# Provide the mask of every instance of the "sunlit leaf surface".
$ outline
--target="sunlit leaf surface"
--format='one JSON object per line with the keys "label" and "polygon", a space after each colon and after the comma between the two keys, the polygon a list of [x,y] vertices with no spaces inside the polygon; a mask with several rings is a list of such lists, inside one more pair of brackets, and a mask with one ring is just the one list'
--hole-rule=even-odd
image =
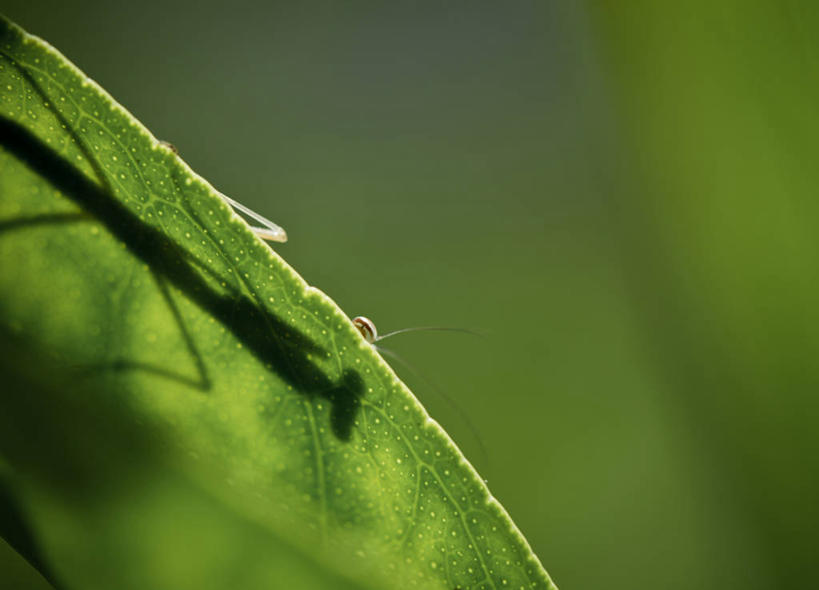
{"label": "sunlit leaf surface", "polygon": [[454,445],[329,298],[308,285],[234,214],[217,193],[98,87],[47,44],[2,21],[0,32],[0,354],[5,385],[0,400],[0,444],[5,538],[46,576],[65,587],[339,587],[548,588],[553,584],[519,532]]}

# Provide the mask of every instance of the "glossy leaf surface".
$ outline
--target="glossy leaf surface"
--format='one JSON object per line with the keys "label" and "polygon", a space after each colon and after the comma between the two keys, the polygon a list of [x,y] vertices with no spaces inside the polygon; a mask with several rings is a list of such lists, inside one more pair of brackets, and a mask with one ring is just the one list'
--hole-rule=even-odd
{"label": "glossy leaf surface", "polygon": [[517,529],[455,446],[330,299],[307,284],[233,213],[213,188],[99,88],[47,44],[2,21],[0,31],[0,345],[7,388],[0,398],[0,446],[6,515],[3,536],[58,585],[69,587],[275,587],[287,578],[292,587],[335,587],[548,588],[551,581]]}

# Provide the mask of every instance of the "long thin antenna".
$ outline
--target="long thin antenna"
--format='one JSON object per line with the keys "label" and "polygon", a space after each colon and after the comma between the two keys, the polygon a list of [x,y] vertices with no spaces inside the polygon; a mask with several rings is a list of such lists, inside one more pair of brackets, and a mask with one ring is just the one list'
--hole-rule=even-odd
{"label": "long thin antenna", "polygon": [[225,195],[220,192],[220,196],[229,204],[234,208],[243,213],[264,226],[262,227],[250,226],[255,234],[264,240],[283,243],[287,241],[287,235],[284,229],[251,209]]}
{"label": "long thin antenna", "polygon": [[[373,345],[380,352],[392,358],[400,363],[418,379],[435,392],[439,396],[459,415],[461,419],[467,426],[478,445],[482,461],[488,470],[489,468],[489,462],[488,453],[479,432],[462,408],[449,396],[441,389],[428,379],[424,377],[415,367],[396,353],[389,349]],[[379,338],[379,340],[383,339],[384,337]]]}
{"label": "long thin antenna", "polygon": [[395,335],[409,332],[422,331],[442,331],[463,333],[478,336],[485,336],[481,332],[464,328],[433,326],[423,326],[421,327],[413,327],[405,328],[393,331],[379,336],[375,341],[378,342]]}

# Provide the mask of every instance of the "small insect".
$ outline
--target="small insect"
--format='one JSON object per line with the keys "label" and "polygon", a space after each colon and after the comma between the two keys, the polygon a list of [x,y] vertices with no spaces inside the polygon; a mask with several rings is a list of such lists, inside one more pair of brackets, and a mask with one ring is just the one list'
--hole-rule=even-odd
{"label": "small insect", "polygon": [[357,316],[352,320],[354,325],[368,343],[373,344],[378,340],[377,330],[375,324],[370,319],[363,316]]}
{"label": "small insect", "polygon": [[[283,228],[240,203],[218,191],[216,191],[219,196],[234,209],[246,215],[265,227],[250,226],[251,231],[260,238],[266,241],[283,243],[287,241],[287,234]],[[177,155],[179,155],[178,149],[171,143],[160,139],[159,143]]]}
{"label": "small insect", "polygon": [[[373,345],[383,340],[399,334],[417,331],[440,331],[457,332],[481,336],[480,332],[462,328],[434,326],[429,326],[413,327],[396,330],[383,335],[379,336],[374,322],[365,316],[357,316],[352,321],[353,324],[361,334],[367,342]],[[377,350],[385,350],[376,346]]]}

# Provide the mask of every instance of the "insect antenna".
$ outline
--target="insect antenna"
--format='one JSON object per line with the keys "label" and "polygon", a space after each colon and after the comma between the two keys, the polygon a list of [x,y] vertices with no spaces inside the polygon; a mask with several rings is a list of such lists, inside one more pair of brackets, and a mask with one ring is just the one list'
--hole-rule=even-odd
{"label": "insect antenna", "polygon": [[[373,344],[374,348],[381,353],[397,361],[428,388],[434,391],[442,399],[446,402],[449,407],[457,413],[464,424],[466,424],[475,441],[477,442],[482,463],[489,469],[489,462],[488,453],[479,432],[464,410],[448,395],[443,390],[421,374],[415,367],[392,350]],[[388,336],[407,331],[422,330],[427,328],[409,328],[392,332],[378,338],[376,341],[382,340]],[[468,330],[440,328],[445,330],[462,331],[468,333],[476,333]]]}
{"label": "insect antenna", "polygon": [[404,333],[420,331],[441,331],[463,333],[483,337],[486,335],[479,331],[463,328],[439,326],[422,326],[418,327],[410,327],[397,330],[379,336],[375,339],[375,343],[393,336]]}

